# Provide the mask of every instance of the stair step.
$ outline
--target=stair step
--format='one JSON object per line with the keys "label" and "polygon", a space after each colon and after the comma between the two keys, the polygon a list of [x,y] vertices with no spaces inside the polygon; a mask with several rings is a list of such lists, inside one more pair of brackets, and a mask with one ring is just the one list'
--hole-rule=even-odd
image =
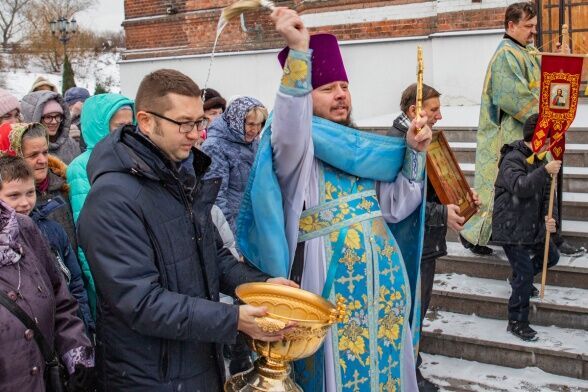
{"label": "stair step", "polygon": [[528,392],[532,391],[539,392],[588,392],[588,386],[585,381],[574,378],[561,376],[545,372],[537,367],[530,367],[519,369],[512,368],[438,355],[426,354],[422,353],[423,362],[420,368],[424,377],[440,386],[442,391],[474,391],[497,392]]}
{"label": "stair step", "polygon": [[[564,166],[563,172],[564,174],[563,192],[577,192],[582,193],[588,190],[588,167],[572,167]],[[475,167],[475,163],[460,163],[460,167],[464,173],[465,177],[472,187],[474,183]]]}
{"label": "stair step", "polygon": [[568,220],[564,219],[562,222],[562,232],[564,236],[588,237],[588,222],[582,221]]}
{"label": "stair step", "polygon": [[[564,158],[567,166],[585,167],[588,166],[588,144],[571,144],[566,144],[565,158]],[[450,145],[458,161],[465,163],[475,163],[476,147],[476,142],[450,142]]]}
{"label": "stair step", "polygon": [[[454,242],[447,242],[448,255],[437,260],[436,273],[452,273],[465,274],[469,276],[490,279],[500,280],[505,281],[511,272],[511,267],[501,247],[491,246],[494,250],[494,255],[488,256],[479,256],[464,248],[460,243]],[[547,274],[547,286],[573,287],[583,289],[588,289],[588,254],[580,257],[572,257],[561,255],[558,264],[550,269]],[[537,277],[536,282],[541,278]]]}
{"label": "stair step", "polygon": [[[579,246],[583,246],[584,248],[588,249],[588,221],[584,220],[576,221],[564,219],[562,222],[563,229],[562,232],[563,236],[572,244]],[[459,241],[458,234],[450,230],[446,235],[446,240],[449,242],[455,242]]]}
{"label": "stair step", "polygon": [[[433,297],[431,302],[430,309],[447,311],[464,314],[476,314],[482,317],[507,320],[507,306],[511,291],[510,284],[505,280],[498,280],[473,277],[461,274],[445,273],[443,274],[436,274],[433,289]],[[588,290],[573,288],[568,288],[546,285],[543,302],[538,298],[531,298],[530,323],[544,325],[555,325],[565,328],[571,328],[588,330]]]}
{"label": "stair step", "polygon": [[423,335],[421,339],[421,347],[424,352],[432,354],[439,354],[492,364],[517,368],[535,366],[547,372],[565,376],[588,380],[588,331],[573,329],[568,329],[551,326],[532,326],[537,332],[539,340],[535,342],[524,342],[506,331],[506,321],[448,312],[439,311],[428,313],[423,325]]}
{"label": "stair step", "polygon": [[[439,125],[433,129],[442,129],[444,132],[446,137],[449,142],[456,142],[477,143],[477,126],[471,127],[460,128],[456,126],[449,126]],[[572,128],[566,132],[566,144],[588,144],[588,129]]]}
{"label": "stair step", "polygon": [[588,193],[572,192],[563,192],[563,213],[562,217],[565,219],[570,218],[583,221],[588,227]]}
{"label": "stair step", "polygon": [[579,220],[588,221],[588,193],[570,192],[563,192],[562,200],[563,202],[563,211],[562,216],[564,219],[568,217],[573,217]]}

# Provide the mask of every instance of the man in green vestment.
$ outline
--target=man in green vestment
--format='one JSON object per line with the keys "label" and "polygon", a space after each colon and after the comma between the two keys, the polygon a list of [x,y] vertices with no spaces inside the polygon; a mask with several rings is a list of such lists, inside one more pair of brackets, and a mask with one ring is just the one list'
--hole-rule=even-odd
{"label": "man in green vestment", "polygon": [[477,139],[474,186],[480,197],[482,205],[478,213],[467,222],[460,238],[465,247],[478,254],[492,254],[492,249],[486,246],[490,239],[491,233],[494,192],[494,184],[498,171],[498,164],[501,146],[523,138],[523,125],[529,116],[538,112],[539,87],[541,78],[540,61],[537,50],[533,45],[537,22],[535,6],[528,2],[510,4],[505,13],[505,34],[490,62],[486,75],[482,94]]}

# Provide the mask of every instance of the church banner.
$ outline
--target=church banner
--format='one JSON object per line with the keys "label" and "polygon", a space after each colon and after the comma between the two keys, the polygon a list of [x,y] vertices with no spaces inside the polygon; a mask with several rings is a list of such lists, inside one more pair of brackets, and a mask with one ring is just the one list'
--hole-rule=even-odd
{"label": "church banner", "polygon": [[565,133],[575,118],[578,102],[583,62],[583,56],[549,55],[543,54],[541,62],[541,79],[539,117],[532,142],[533,151],[537,153],[544,145],[548,136],[550,140],[549,148],[555,160],[561,160],[565,150]]}

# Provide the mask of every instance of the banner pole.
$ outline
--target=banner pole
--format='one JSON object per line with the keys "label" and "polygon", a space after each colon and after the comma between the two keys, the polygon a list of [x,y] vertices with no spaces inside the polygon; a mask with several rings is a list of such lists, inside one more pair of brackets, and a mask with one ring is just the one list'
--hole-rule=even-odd
{"label": "banner pole", "polygon": [[[544,296],[544,292],[546,281],[547,270],[548,260],[550,241],[550,232],[546,229],[546,237],[545,241],[544,254],[542,274],[540,294],[540,299],[543,300]],[[550,193],[548,213],[548,219],[552,219],[553,212],[554,196],[557,177],[551,174],[551,180]]]}

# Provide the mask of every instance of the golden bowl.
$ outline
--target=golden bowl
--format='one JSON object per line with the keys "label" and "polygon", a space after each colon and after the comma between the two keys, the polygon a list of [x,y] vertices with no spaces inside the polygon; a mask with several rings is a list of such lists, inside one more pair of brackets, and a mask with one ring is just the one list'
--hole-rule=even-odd
{"label": "golden bowl", "polygon": [[341,301],[335,306],[322,297],[301,289],[269,283],[249,283],[238,286],[235,293],[241,302],[249,305],[266,307],[268,311],[267,315],[256,319],[256,322],[264,332],[277,332],[283,329],[291,322],[296,323],[284,336],[283,341],[273,342],[265,342],[247,337],[248,345],[261,356],[255,361],[253,369],[235,375],[228,380],[225,385],[225,392],[303,392],[290,376],[291,370],[289,362],[307,357],[315,353],[321,345],[331,325],[342,320],[345,314],[345,306]]}
{"label": "golden bowl", "polygon": [[344,312],[344,306],[341,304],[337,307],[322,297],[304,290],[287,286],[269,283],[248,283],[239,286],[236,290],[236,294],[240,301],[249,305],[266,307],[268,311],[267,316],[256,319],[257,323],[264,331],[273,332],[281,330],[290,322],[294,322],[295,326],[287,333],[282,341],[274,342],[265,342],[253,339],[247,339],[252,349],[262,356],[272,360],[283,361],[291,361],[307,357],[315,353],[322,343],[331,325],[340,320]]}

